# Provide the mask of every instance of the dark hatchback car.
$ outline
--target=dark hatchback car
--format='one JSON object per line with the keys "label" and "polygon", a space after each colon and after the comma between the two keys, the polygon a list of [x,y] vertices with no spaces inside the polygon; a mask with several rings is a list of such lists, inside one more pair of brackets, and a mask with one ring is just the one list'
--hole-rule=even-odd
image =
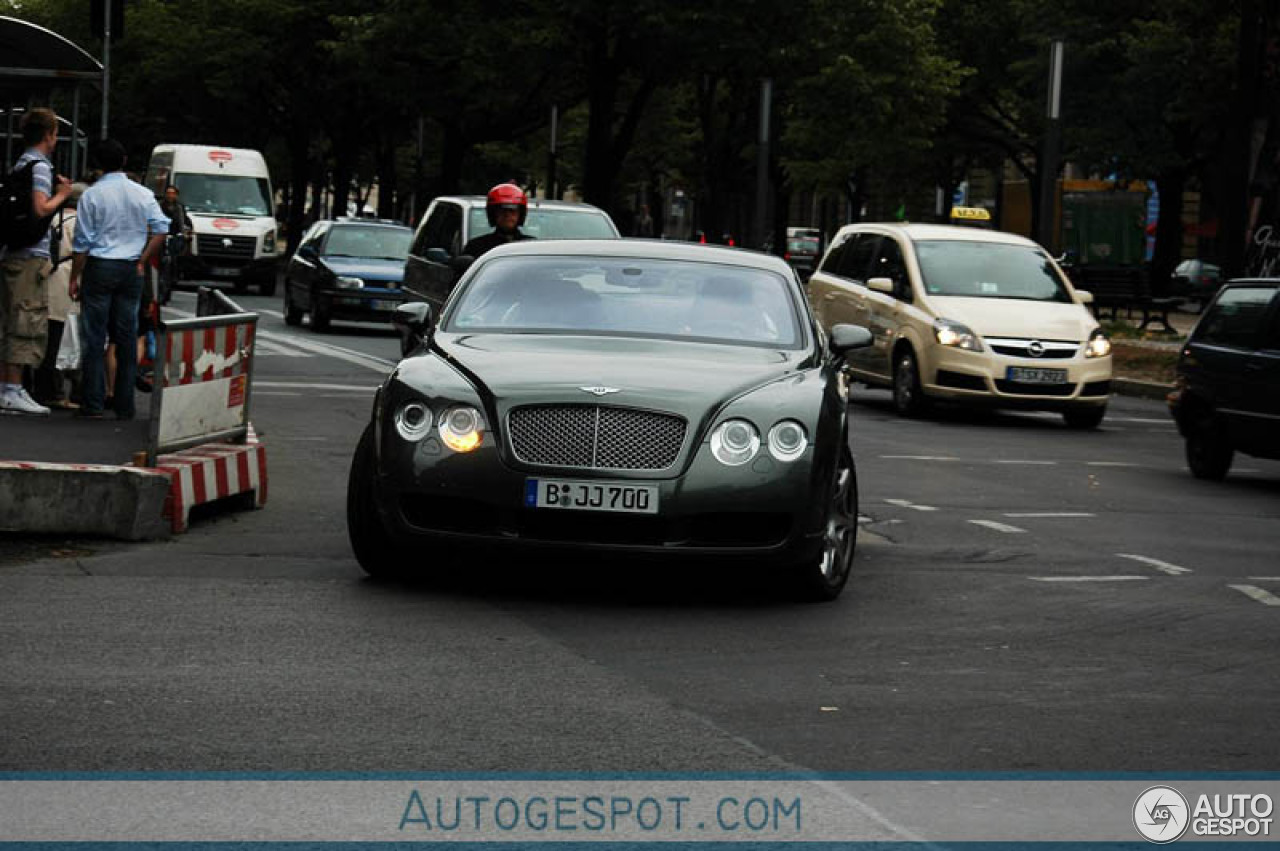
{"label": "dark hatchback car", "polygon": [[1217,265],[1200,259],[1188,259],[1179,263],[1175,269],[1170,282],[1172,295],[1179,297],[1196,304],[1202,308],[1209,302],[1222,284],[1221,268]]}
{"label": "dark hatchback car", "polygon": [[[461,249],[473,238],[494,231],[486,216],[486,196],[442,196],[434,199],[416,230],[405,269],[405,288],[417,298],[427,301],[437,313],[471,258],[461,258]],[[611,239],[620,237],[619,229],[605,211],[586,203],[529,199],[526,219],[519,229],[525,234],[539,240],[560,239]]]}
{"label": "dark hatchback car", "polygon": [[1206,309],[1181,352],[1175,388],[1167,400],[1186,444],[1186,456],[1192,474],[1201,479],[1222,480],[1228,473],[1236,450],[1260,458],[1280,459],[1280,278],[1229,281]]}
{"label": "dark hatchback car", "polygon": [[300,325],[304,314],[310,314],[312,329],[326,331],[333,319],[388,322],[396,307],[408,299],[401,287],[405,263],[413,231],[402,224],[381,220],[357,219],[317,221],[306,233],[286,269],[284,296],[285,321],[291,325]]}
{"label": "dark hatchback car", "polygon": [[[373,576],[413,573],[450,561],[449,552],[477,544],[718,561],[729,574],[752,564],[776,568],[809,598],[835,599],[849,577],[857,530],[857,486],[849,435],[847,394],[841,368],[845,351],[872,343],[867,329],[843,324],[826,335],[817,327],[791,270],[777,257],[719,248],[647,240],[537,241],[504,244],[481,257],[462,278],[435,324],[428,303],[407,304],[397,311],[406,356],[381,386],[352,462],[348,491],[348,531],[357,560]],[[474,560],[456,559],[458,570]]]}

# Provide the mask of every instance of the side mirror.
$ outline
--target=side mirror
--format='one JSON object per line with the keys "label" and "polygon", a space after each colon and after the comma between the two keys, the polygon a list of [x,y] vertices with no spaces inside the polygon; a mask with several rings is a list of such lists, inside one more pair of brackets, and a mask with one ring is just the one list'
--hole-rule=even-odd
{"label": "side mirror", "polygon": [[1094,296],[1090,291],[1077,289],[1075,292],[1078,299],[1081,304],[1088,305],[1094,303]]}
{"label": "side mirror", "polygon": [[450,259],[448,263],[452,270],[460,277],[474,263],[475,259],[472,255],[460,255]]}
{"label": "side mirror", "polygon": [[400,335],[402,356],[407,356],[427,341],[433,320],[431,306],[425,302],[411,302],[397,306],[390,321]]}
{"label": "side mirror", "polygon": [[432,247],[426,249],[424,257],[427,261],[435,263],[444,264],[448,263],[450,256],[445,249],[438,247]]}
{"label": "side mirror", "polygon": [[873,277],[866,281],[867,288],[873,291],[893,295],[895,288],[893,282],[890,278],[884,277]]}
{"label": "side mirror", "polygon": [[314,245],[308,244],[299,247],[296,252],[298,257],[311,261],[315,261],[318,257],[318,253]]}
{"label": "side mirror", "polygon": [[872,333],[866,328],[860,325],[844,324],[835,324],[830,331],[828,344],[831,352],[836,355],[843,355],[852,350],[872,346],[874,339]]}

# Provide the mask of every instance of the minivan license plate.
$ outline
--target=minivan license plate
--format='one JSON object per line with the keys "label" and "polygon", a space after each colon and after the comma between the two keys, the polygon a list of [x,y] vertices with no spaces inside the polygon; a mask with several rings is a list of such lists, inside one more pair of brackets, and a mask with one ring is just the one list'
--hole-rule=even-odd
{"label": "minivan license plate", "polygon": [[1007,371],[1007,380],[1031,384],[1060,384],[1067,382],[1067,370],[1063,369],[1047,368],[1009,367]]}
{"label": "minivan license plate", "polygon": [[593,481],[576,481],[537,479],[526,479],[525,502],[526,507],[593,511],[656,514],[658,510],[658,489],[656,485]]}

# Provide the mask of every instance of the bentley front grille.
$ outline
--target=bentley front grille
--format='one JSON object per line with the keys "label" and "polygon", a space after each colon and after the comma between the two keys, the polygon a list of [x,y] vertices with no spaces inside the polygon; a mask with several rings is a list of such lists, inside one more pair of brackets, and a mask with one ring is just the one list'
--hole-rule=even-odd
{"label": "bentley front grille", "polygon": [[672,466],[677,459],[686,431],[685,419],[670,414],[616,407],[581,405],[523,406],[512,410],[508,418],[511,443],[517,460],[530,464],[588,469],[661,470]]}

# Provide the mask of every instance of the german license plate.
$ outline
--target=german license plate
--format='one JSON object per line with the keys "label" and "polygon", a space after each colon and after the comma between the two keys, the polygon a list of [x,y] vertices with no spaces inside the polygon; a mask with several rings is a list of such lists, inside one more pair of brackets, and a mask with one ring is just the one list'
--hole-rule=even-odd
{"label": "german license plate", "polygon": [[375,300],[372,304],[373,310],[380,312],[393,312],[400,302],[390,300]]}
{"label": "german license plate", "polygon": [[1031,384],[1059,384],[1067,382],[1067,370],[1058,368],[1007,367],[1007,380]]}
{"label": "german license plate", "polygon": [[240,273],[240,269],[229,267],[211,267],[209,270],[210,275],[218,277],[237,277]]}
{"label": "german license plate", "polygon": [[654,485],[593,481],[578,481],[535,479],[526,479],[525,502],[526,507],[591,511],[656,514],[658,510],[658,487]]}

